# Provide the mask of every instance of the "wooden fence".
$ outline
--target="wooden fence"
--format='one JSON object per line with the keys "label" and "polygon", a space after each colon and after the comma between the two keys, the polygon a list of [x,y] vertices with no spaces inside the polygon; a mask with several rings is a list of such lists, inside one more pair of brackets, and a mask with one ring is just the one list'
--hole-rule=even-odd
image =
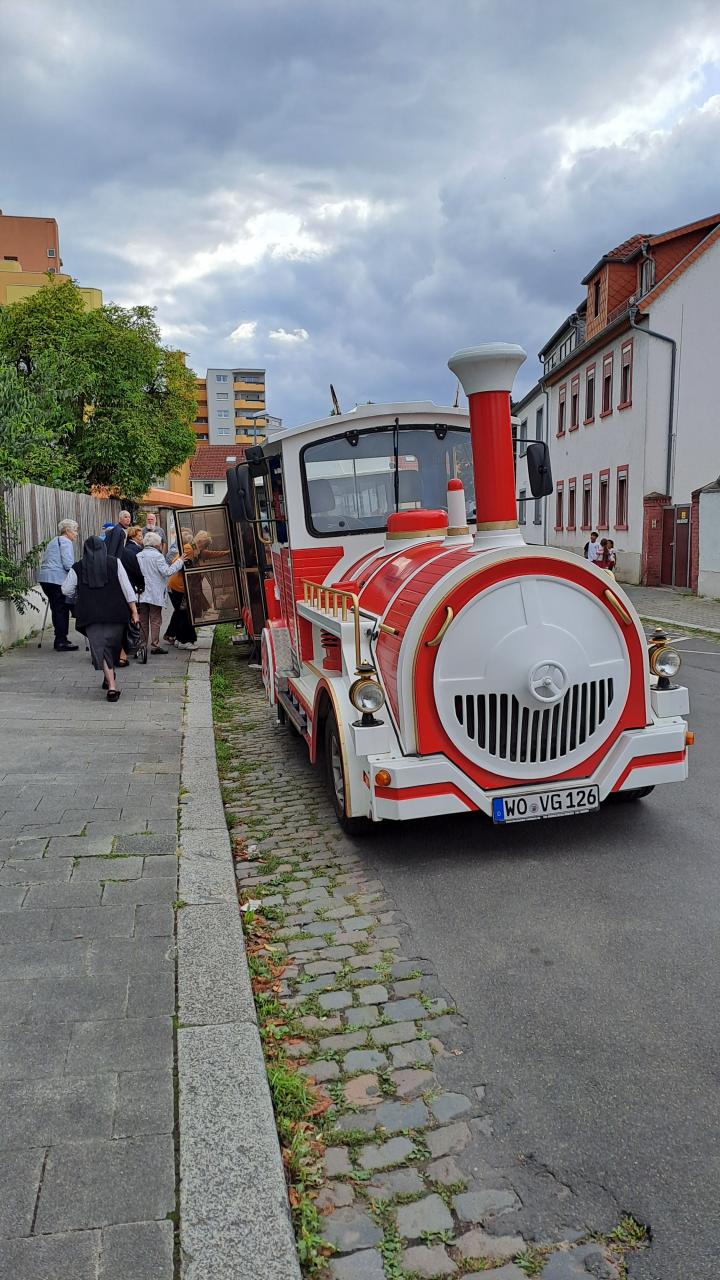
{"label": "wooden fence", "polygon": [[102,499],[85,494],[54,489],[30,484],[7,489],[1,496],[10,519],[16,526],[20,544],[17,550],[18,560],[34,547],[56,536],[58,522],[63,519],[72,519],[79,523],[78,541],[76,545],[79,550],[87,537],[101,533],[103,522],[116,522],[121,506],[120,501],[114,498]]}

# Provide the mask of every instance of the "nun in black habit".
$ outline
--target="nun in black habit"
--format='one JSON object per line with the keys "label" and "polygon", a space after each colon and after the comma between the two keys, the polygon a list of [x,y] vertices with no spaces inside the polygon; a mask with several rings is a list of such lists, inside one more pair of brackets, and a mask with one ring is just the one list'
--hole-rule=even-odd
{"label": "nun in black habit", "polygon": [[63,594],[70,599],[75,598],[75,627],[87,637],[94,669],[104,671],[103,689],[107,690],[107,701],[116,702],[121,694],[115,683],[115,668],[122,645],[128,620],[139,622],[135,594],[122,563],[109,553],[106,545],[100,537],[89,537],[84,544],[82,558],[70,569],[62,586]]}

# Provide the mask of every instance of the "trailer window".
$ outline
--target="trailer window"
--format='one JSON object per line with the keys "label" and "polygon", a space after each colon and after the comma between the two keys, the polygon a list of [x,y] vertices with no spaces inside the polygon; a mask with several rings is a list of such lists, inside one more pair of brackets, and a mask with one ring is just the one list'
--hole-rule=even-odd
{"label": "trailer window", "polygon": [[385,531],[390,513],[417,508],[444,508],[447,504],[447,480],[456,477],[462,479],[465,486],[468,510],[475,506],[469,429],[438,427],[393,427],[347,432],[342,435],[305,446],[301,458],[307,527],[310,532],[321,536]]}

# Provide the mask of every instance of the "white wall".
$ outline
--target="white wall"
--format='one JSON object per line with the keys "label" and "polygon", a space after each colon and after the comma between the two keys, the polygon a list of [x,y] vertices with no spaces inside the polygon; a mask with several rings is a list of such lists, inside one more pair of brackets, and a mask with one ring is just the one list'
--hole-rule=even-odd
{"label": "white wall", "polygon": [[[193,506],[218,505],[222,503],[227,492],[227,483],[225,477],[221,480],[207,481],[192,480],[191,485]],[[206,484],[212,484],[214,491],[210,494],[204,493],[204,488]]]}
{"label": "white wall", "polygon": [[[42,626],[47,600],[41,588],[37,587],[28,592],[27,599],[29,603],[35,605],[36,609],[28,607],[22,615],[9,601],[0,600],[0,651],[6,649],[29,636],[34,631],[39,632]],[[52,648],[54,636],[51,617],[48,609],[48,619],[43,648],[49,637],[49,647]]]}
{"label": "white wall", "polygon": [[[676,403],[676,438],[673,454],[672,499],[674,504],[689,503],[693,491],[714,480],[720,473],[720,415],[718,411],[717,386],[718,342],[717,300],[720,289],[720,242],[716,242],[691,265],[651,306],[650,326],[676,339],[678,343]],[[668,364],[667,344],[648,339],[658,351],[653,351],[654,367]],[[658,406],[665,428],[667,423],[667,394]]]}
{"label": "white wall", "polygon": [[[233,369],[207,369],[206,384],[207,388],[209,444],[227,446],[232,453],[235,443]],[[229,413],[226,419],[218,416],[220,411]],[[227,381],[219,382],[217,377],[226,377]],[[220,400],[218,396],[228,397]]]}
{"label": "white wall", "polygon": [[720,598],[720,490],[700,493],[699,506],[699,558],[698,595]]}

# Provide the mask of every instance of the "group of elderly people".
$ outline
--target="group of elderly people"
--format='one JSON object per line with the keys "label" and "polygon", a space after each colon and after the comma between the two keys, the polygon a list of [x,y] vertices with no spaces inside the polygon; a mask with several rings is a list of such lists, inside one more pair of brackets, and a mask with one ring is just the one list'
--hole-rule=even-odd
{"label": "group of elderly people", "polygon": [[117,702],[121,692],[116,683],[115,668],[129,666],[124,646],[128,621],[140,626],[144,643],[152,654],[163,655],[169,651],[160,645],[160,627],[168,580],[172,587],[174,613],[165,639],[182,647],[192,647],[197,637],[189,618],[176,619],[176,614],[184,614],[185,586],[183,567],[195,551],[191,533],[181,552],[169,563],[163,553],[165,537],[154,516],[148,515],[145,529],[133,524],[130,512],[121,511],[116,525],[106,529],[105,535],[86,539],[81,557],[76,560],[74,546],[79,528],[77,521],[60,520],[57,536],[46,547],[37,578],[48,600],[55,634],[54,647],[57,652],[75,651],[79,647],[69,641],[69,619],[73,611],[76,629],[86,637],[94,668],[103,673],[103,687],[110,702]]}

